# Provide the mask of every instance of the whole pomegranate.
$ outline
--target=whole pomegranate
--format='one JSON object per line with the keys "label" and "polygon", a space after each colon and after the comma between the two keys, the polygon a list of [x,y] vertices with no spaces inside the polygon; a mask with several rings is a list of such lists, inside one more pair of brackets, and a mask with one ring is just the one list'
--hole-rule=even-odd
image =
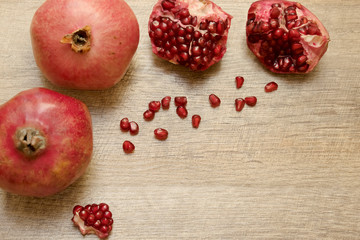
{"label": "whole pomegranate", "polygon": [[52,0],[48,0],[36,11],[31,24],[31,37],[34,56],[37,64],[47,79],[57,85],[68,88],[94,90],[105,89],[113,86],[123,77],[137,48],[139,40],[139,26],[136,18],[130,7],[122,0]]}
{"label": "whole pomegranate", "polygon": [[20,93],[4,104],[0,106],[0,187],[7,191],[21,195],[41,197],[52,195],[66,188],[84,173],[90,161],[93,147],[91,116],[85,104],[78,100],[45,88],[34,88]]}
{"label": "whole pomegranate", "polygon": [[328,32],[318,18],[302,5],[300,3],[280,0],[261,0],[253,3],[248,12],[248,17],[246,29],[247,43],[250,49],[264,65],[268,69],[276,73],[307,73],[312,71],[326,51],[328,46],[329,38]]}
{"label": "whole pomegranate", "polygon": [[222,59],[226,51],[226,44],[232,17],[214,3],[208,0],[159,0],[155,5],[149,19],[149,35],[151,39],[152,47],[153,52],[160,57],[173,63],[186,66],[193,70],[205,70]]}

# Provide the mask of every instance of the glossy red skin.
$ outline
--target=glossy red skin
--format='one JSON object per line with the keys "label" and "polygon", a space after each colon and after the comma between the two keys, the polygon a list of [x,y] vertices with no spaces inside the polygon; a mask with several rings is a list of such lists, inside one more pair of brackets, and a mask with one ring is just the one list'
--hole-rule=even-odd
{"label": "glossy red skin", "polygon": [[[84,173],[91,159],[93,143],[91,116],[85,104],[76,99],[45,88],[34,88],[20,93],[0,107],[0,187],[9,192],[21,195],[42,197],[52,195],[63,190],[71,184]],[[17,129],[23,127],[32,127],[41,131],[46,138],[47,146],[44,151],[34,158],[28,158],[14,146],[14,135]]]}
{"label": "glossy red skin", "polygon": [[[68,88],[79,89],[96,90],[108,88],[113,86],[123,77],[137,48],[139,41],[139,26],[136,17],[130,7],[122,0],[98,0],[94,1],[90,0],[48,0],[36,11],[31,24],[31,37],[34,56],[37,63],[40,69],[47,79],[56,85]],[[72,50],[71,45],[59,42],[64,36],[84,27],[88,25],[91,27],[91,48],[89,52],[83,53],[77,53]]]}

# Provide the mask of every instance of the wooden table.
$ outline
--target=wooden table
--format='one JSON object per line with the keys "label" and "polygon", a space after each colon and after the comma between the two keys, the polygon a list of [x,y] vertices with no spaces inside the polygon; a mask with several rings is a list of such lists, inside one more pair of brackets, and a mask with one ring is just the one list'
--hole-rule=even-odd
{"label": "wooden table", "polygon": [[[234,17],[229,36],[228,51],[221,62],[203,73],[194,73],[161,60],[153,55],[147,31],[147,21],[155,0],[127,0],[137,16],[141,32],[139,48],[126,75],[121,82],[111,89],[103,91],[76,91],[55,87],[42,76],[34,61],[30,42],[29,27],[33,14],[44,0],[0,0],[0,105],[20,91],[42,86],[76,97],[87,104],[93,117],[94,139],[94,155],[86,174],[62,193],[43,199],[17,196],[0,191],[0,239],[98,239],[94,235],[83,238],[71,221],[73,205],[106,202],[111,206],[115,222],[110,239],[360,239],[360,41],[358,16],[360,9],[359,0],[306,0],[300,1],[319,17],[327,28],[331,37],[328,51],[314,71],[306,76],[276,75],[264,69],[246,46],[244,26],[251,1],[218,0],[217,3]],[[153,121],[145,122],[142,117],[149,101],[158,100],[167,95],[174,96],[187,95],[189,116],[185,121],[177,117],[174,106],[158,113]],[[119,130],[119,120],[125,117],[137,121],[141,127],[139,135],[131,136]],[[250,95],[258,96],[258,103],[254,108],[246,107],[239,113],[234,110],[234,99]],[[168,128],[170,135],[166,141],[160,142],[153,137],[153,130],[158,127]],[[137,146],[134,154],[124,155],[121,143],[128,138]],[[209,106],[208,96],[212,92],[222,99],[221,107],[214,109]],[[191,128],[191,114],[199,113],[204,118],[198,130]],[[279,85],[278,92],[264,93],[265,84],[275,80]],[[245,76],[243,89],[235,89],[234,77],[238,75]]]}

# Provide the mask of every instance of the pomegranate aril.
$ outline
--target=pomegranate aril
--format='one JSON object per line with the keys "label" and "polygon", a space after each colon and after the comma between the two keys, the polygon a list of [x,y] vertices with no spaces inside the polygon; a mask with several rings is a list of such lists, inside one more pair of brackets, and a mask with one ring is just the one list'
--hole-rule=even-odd
{"label": "pomegranate aril", "polygon": [[104,225],[109,225],[109,221],[110,222],[108,218],[102,218],[101,220],[101,224]]}
{"label": "pomegranate aril", "polygon": [[104,212],[109,210],[109,206],[105,203],[100,203],[99,206],[100,210]]}
{"label": "pomegranate aril", "polygon": [[120,129],[125,132],[128,131],[129,131],[130,127],[129,119],[127,118],[123,118],[120,122]]}
{"label": "pomegranate aril", "polygon": [[107,233],[109,230],[108,226],[104,225],[103,224],[100,228],[100,231],[103,233]]}
{"label": "pomegranate aril", "polygon": [[96,220],[96,221],[93,225],[94,228],[96,229],[100,229],[101,225],[101,221],[100,220]]}
{"label": "pomegranate aril", "polygon": [[209,101],[212,107],[215,107],[213,108],[220,106],[221,102],[220,98],[214,94],[210,94],[212,95],[209,95]]}
{"label": "pomegranate aril", "polygon": [[245,98],[245,103],[249,106],[255,106],[257,102],[257,98],[254,96],[250,96]]}
{"label": "pomegranate aril", "polygon": [[175,3],[168,1],[162,1],[162,5],[163,9],[168,10],[170,10],[175,7]]}
{"label": "pomegranate aril", "polygon": [[237,76],[235,79],[236,84],[236,88],[240,89],[242,86],[244,82],[244,78],[240,76]]}
{"label": "pomegranate aril", "polygon": [[235,100],[235,107],[236,111],[241,112],[245,105],[245,100],[242,98],[238,98],[236,99]]}
{"label": "pomegranate aril", "polygon": [[188,113],[187,109],[183,106],[178,106],[180,107],[177,107],[176,111],[177,115],[181,118],[186,118],[188,114]]}
{"label": "pomegranate aril", "polygon": [[196,115],[196,114],[192,116],[192,124],[193,128],[198,128],[200,124],[201,120],[201,119],[200,115]]}
{"label": "pomegranate aril", "polygon": [[158,128],[154,130],[154,134],[157,139],[160,140],[166,140],[168,136],[168,131],[166,129],[160,128]]}
{"label": "pomegranate aril", "polygon": [[95,217],[97,220],[102,219],[103,215],[103,212],[99,210],[99,211],[95,213]]}
{"label": "pomegranate aril", "polygon": [[130,129],[130,134],[133,135],[137,135],[139,131],[139,127],[137,123],[134,121],[132,121],[128,124],[130,124],[130,128],[129,131]]}
{"label": "pomegranate aril", "polygon": [[265,92],[272,92],[278,89],[278,84],[275,82],[271,82],[267,84],[266,84],[265,88]]}
{"label": "pomegranate aril", "polygon": [[163,109],[169,109],[170,105],[171,97],[169,96],[164,97],[161,101],[161,104]]}
{"label": "pomegranate aril", "polygon": [[74,214],[78,213],[84,209],[82,206],[78,205],[76,205],[73,209],[73,214]]}
{"label": "pomegranate aril", "polygon": [[305,55],[301,55],[303,56],[298,57],[296,61],[296,65],[299,66],[301,66],[305,64],[307,60],[307,57]]}
{"label": "pomegranate aril", "polygon": [[156,112],[160,110],[161,106],[161,105],[160,101],[151,101],[148,106],[149,106],[149,110]]}
{"label": "pomegranate aril", "polygon": [[135,146],[134,145],[132,142],[126,140],[126,141],[123,142],[123,149],[125,153],[131,153],[135,150]]}
{"label": "pomegranate aril", "polygon": [[144,120],[149,121],[153,120],[155,115],[155,112],[151,110],[147,109],[149,110],[146,110],[143,114],[143,116]]}
{"label": "pomegranate aril", "polygon": [[96,218],[94,214],[90,214],[87,218],[85,222],[86,225],[89,226],[93,225],[96,221]]}
{"label": "pomegranate aril", "polygon": [[184,108],[187,104],[187,97],[183,96],[178,96],[177,98],[176,96],[174,100],[175,106],[179,107],[177,106],[184,106]]}
{"label": "pomegranate aril", "polygon": [[270,16],[272,19],[276,19],[280,16],[281,12],[279,8],[275,7],[271,9],[270,12]]}
{"label": "pomegranate aril", "polygon": [[103,216],[107,218],[111,218],[112,217],[112,213],[109,211],[105,211]]}
{"label": "pomegranate aril", "polygon": [[84,221],[88,218],[89,214],[89,211],[87,210],[81,210],[79,213],[79,217]]}

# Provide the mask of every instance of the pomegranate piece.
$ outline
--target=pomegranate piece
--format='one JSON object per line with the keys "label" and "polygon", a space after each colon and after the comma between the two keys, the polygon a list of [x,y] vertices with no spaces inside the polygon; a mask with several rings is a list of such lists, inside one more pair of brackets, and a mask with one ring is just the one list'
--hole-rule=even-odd
{"label": "pomegranate piece", "polygon": [[120,122],[120,129],[125,132],[129,131],[130,130],[130,126],[129,119],[127,118],[123,118]]}
{"label": "pomegranate piece", "polygon": [[241,88],[244,82],[244,78],[240,76],[237,76],[235,79],[236,84],[236,88],[239,89]]}
{"label": "pomegranate piece", "polygon": [[248,17],[246,29],[247,40],[247,44],[250,49],[267,69],[276,73],[307,73],[312,71],[326,51],[328,46],[329,38],[328,32],[318,18],[301,4],[296,2],[277,0],[261,0],[253,3],[248,12]]}
{"label": "pomegranate piece", "polygon": [[166,129],[160,128],[158,128],[154,130],[154,134],[157,139],[160,140],[166,140],[168,136],[168,131]]}
{"label": "pomegranate piece", "polygon": [[178,108],[177,106],[176,112],[179,117],[183,119],[187,117],[188,113],[187,109],[183,106],[179,106]]}
{"label": "pomegranate piece", "polygon": [[226,44],[232,17],[214,3],[208,0],[159,0],[155,5],[149,19],[148,29],[153,51],[156,55],[175,64],[183,65],[193,70],[205,70],[217,62],[221,60],[226,51]]}
{"label": "pomegranate piece", "polygon": [[132,121],[128,124],[130,124],[130,128],[129,131],[130,129],[130,134],[133,135],[137,135],[139,131],[139,127],[137,123],[134,121]]}
{"label": "pomegranate piece", "polygon": [[158,112],[160,110],[161,106],[161,105],[160,101],[151,101],[149,104],[149,110],[156,112]]}
{"label": "pomegranate piece", "polygon": [[193,128],[198,128],[200,124],[201,118],[200,116],[195,114],[195,115],[192,116],[192,124]]}
{"label": "pomegranate piece", "polygon": [[63,190],[82,176],[91,160],[93,148],[93,137],[91,115],[84,103],[76,99],[45,88],[34,88],[19,93],[0,107],[0,187],[9,192],[27,196],[43,197],[55,194]]}
{"label": "pomegranate piece", "polygon": [[146,110],[143,114],[143,116],[144,120],[149,121],[153,120],[155,115],[155,112],[151,110]]}
{"label": "pomegranate piece", "polygon": [[84,235],[93,233],[97,235],[101,239],[108,237],[110,232],[111,232],[113,223],[112,214],[109,209],[108,205],[104,203],[87,205],[84,207],[77,205],[73,208],[73,216],[72,220],[75,225],[79,228],[80,232]]}
{"label": "pomegranate piece", "polygon": [[256,105],[257,101],[257,98],[254,96],[250,96],[245,98],[245,102],[247,105],[252,107]]}
{"label": "pomegranate piece", "polygon": [[162,109],[163,107],[164,110],[169,109],[171,100],[171,97],[169,96],[167,96],[165,97],[161,100]]}
{"label": "pomegranate piece", "polygon": [[184,108],[187,104],[187,97],[183,96],[178,96],[177,98],[176,96],[174,100],[175,106],[179,107],[177,106],[184,106]]}
{"label": "pomegranate piece", "polygon": [[235,107],[236,111],[240,112],[244,108],[245,102],[246,101],[242,98],[238,98],[236,99],[235,100]]}
{"label": "pomegranate piece", "polygon": [[267,84],[266,84],[265,88],[265,92],[272,92],[277,90],[278,88],[278,84],[275,82],[271,82]]}
{"label": "pomegranate piece", "polygon": [[135,147],[133,143],[127,140],[123,142],[123,149],[125,153],[130,154],[128,153],[133,153],[135,149]]}
{"label": "pomegranate piece", "polygon": [[212,107],[215,107],[213,108],[220,106],[221,102],[220,98],[214,94],[210,94],[212,95],[209,95],[209,101]]}

